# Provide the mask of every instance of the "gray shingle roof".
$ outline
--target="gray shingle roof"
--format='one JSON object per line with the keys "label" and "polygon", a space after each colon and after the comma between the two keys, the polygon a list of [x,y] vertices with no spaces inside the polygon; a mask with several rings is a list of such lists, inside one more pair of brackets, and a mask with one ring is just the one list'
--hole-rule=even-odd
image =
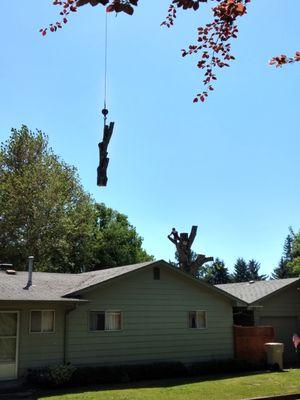
{"label": "gray shingle roof", "polygon": [[82,279],[80,275],[73,274],[53,273],[33,272],[33,285],[28,290],[22,289],[27,285],[28,273],[26,272],[21,272],[17,271],[16,275],[9,275],[2,271],[0,273],[0,301],[9,301],[16,300],[21,301],[25,300],[32,301],[71,301],[71,299],[64,299],[62,297],[66,292],[77,284]]}
{"label": "gray shingle roof", "polygon": [[178,274],[182,275],[191,279],[200,286],[209,288],[217,294],[228,297],[234,300],[238,300],[236,295],[226,291],[221,290],[206,283],[190,276],[178,269],[172,267],[164,260],[147,262],[124,266],[77,274],[51,273],[33,272],[33,285],[27,290],[24,289],[27,283],[28,273],[17,271],[16,275],[9,275],[2,271],[0,273],[0,301],[82,301],[78,297],[82,292],[97,285],[104,283],[126,274],[148,266],[163,265],[169,268]]}
{"label": "gray shingle roof", "polygon": [[87,288],[112,279],[143,267],[155,262],[149,262],[125,266],[78,274],[53,273],[33,272],[33,285],[27,290],[23,289],[27,285],[28,273],[21,271],[17,271],[16,275],[9,275],[2,271],[0,273],[0,301],[81,301],[75,298],[77,293]]}
{"label": "gray shingle roof", "polygon": [[252,281],[252,283],[248,282],[223,284],[216,285],[218,288],[242,300],[249,304],[253,303],[297,281],[299,281],[299,278],[289,278],[287,279],[283,279],[264,281]]}

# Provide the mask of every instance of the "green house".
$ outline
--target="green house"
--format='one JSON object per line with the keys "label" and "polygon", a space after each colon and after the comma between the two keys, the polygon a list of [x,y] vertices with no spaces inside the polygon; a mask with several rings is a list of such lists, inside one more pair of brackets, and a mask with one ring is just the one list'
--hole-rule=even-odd
{"label": "green house", "polygon": [[234,357],[232,307],[236,305],[236,297],[187,275],[162,260],[78,274],[65,274],[33,272],[31,284],[27,285],[28,272],[18,272],[11,274],[0,271],[0,380],[15,379],[24,376],[28,369],[38,367],[69,362],[75,365],[116,365],[134,363],[147,363],[165,361],[181,361],[186,363],[213,360],[229,359]]}
{"label": "green house", "polygon": [[273,326],[275,334],[275,340],[284,344],[284,362],[288,365],[298,363],[298,355],[295,351],[295,348],[292,339],[293,335],[300,333],[300,278],[288,278],[286,279],[281,279],[265,281],[255,281],[217,285],[215,286],[240,299],[241,304],[233,308],[234,323],[237,325],[256,326]]}

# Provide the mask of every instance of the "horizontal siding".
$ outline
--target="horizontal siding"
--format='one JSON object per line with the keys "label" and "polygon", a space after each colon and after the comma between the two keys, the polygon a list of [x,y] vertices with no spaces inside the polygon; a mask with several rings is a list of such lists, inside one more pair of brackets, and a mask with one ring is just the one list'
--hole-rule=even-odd
{"label": "horizontal siding", "polygon": [[[222,296],[217,295],[207,288],[200,288],[189,280],[162,268],[161,273],[161,281],[153,280],[152,269],[148,268],[137,272],[110,285],[105,285],[84,295],[91,303],[81,305],[69,315],[68,360],[75,364],[110,364],[176,360],[187,362],[229,358],[233,357],[232,308],[231,302]],[[123,330],[112,332],[107,331],[93,332],[88,332],[88,316],[90,310],[121,310],[123,314]],[[188,329],[187,324],[187,313],[194,310],[206,310],[208,327],[202,330]]]}
{"label": "horizontal siding", "polygon": [[[29,368],[34,368],[63,362],[64,321],[64,315],[65,305],[54,303],[44,303],[40,302],[36,303],[28,303],[16,302],[11,304],[6,303],[5,306],[0,303],[0,311],[19,311],[20,315],[19,334],[19,352],[18,373],[19,377],[25,374]],[[35,310],[48,309],[55,310],[55,333],[30,334],[29,330],[30,310]]]}
{"label": "horizontal siding", "polygon": [[287,365],[294,363],[296,359],[295,350],[292,341],[292,335],[296,333],[300,334],[300,291],[296,289],[299,287],[299,283],[295,281],[295,283],[286,288],[262,302],[260,303],[263,307],[258,309],[255,313],[255,320],[258,325],[268,324],[273,325],[275,332],[275,340],[284,343],[284,351],[283,358]]}
{"label": "horizontal siding", "polygon": [[255,309],[255,322],[258,326],[260,323],[260,318],[265,317],[296,317],[298,321],[298,328],[300,331],[300,292],[297,288],[299,287],[299,283],[297,282],[287,288],[261,302],[260,305],[263,307]]}
{"label": "horizontal siding", "polygon": [[[233,356],[232,309],[231,302],[222,296],[216,295],[206,288],[201,289],[189,280],[162,268],[160,281],[154,281],[151,268],[136,272],[124,278],[102,286],[88,293],[84,297],[89,300],[89,304],[80,304],[68,317],[67,353],[69,361],[77,365],[105,365],[125,363],[140,363],[156,361],[179,360],[185,362],[225,359]],[[66,309],[74,306],[63,303],[47,303],[1,302],[0,310],[20,311],[19,348],[19,377],[29,369],[63,362],[64,354],[64,317]],[[110,310],[123,310],[123,330],[113,332],[88,332],[89,310]],[[31,309],[54,309],[56,313],[56,333],[29,334],[29,317]],[[198,309],[207,310],[208,328],[203,330],[195,330],[187,328],[187,312]]]}

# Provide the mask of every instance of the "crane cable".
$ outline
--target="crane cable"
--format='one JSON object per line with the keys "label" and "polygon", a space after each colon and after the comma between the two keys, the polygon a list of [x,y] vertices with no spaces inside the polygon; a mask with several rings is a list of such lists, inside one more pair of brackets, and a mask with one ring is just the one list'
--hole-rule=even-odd
{"label": "crane cable", "polygon": [[107,170],[109,162],[108,153],[108,147],[111,137],[113,133],[114,126],[114,122],[110,122],[108,126],[107,121],[108,110],[107,107],[107,75],[108,53],[108,17],[106,11],[105,22],[105,32],[104,55],[104,107],[102,110],[102,112],[104,119],[103,140],[98,144],[99,152],[99,165],[97,169],[97,186],[106,186],[108,178],[107,177]]}
{"label": "crane cable", "polygon": [[105,12],[105,33],[104,38],[105,36],[104,51],[104,106],[102,110],[102,113],[104,117],[104,125],[106,125],[106,121],[108,113],[107,104],[107,73],[108,53],[108,14],[109,13]]}

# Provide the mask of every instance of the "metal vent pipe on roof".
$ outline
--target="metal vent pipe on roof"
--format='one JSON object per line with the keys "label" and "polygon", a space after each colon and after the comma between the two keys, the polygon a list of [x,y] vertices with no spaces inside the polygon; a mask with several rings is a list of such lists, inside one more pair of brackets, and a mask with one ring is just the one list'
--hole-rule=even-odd
{"label": "metal vent pipe on roof", "polygon": [[28,290],[32,284],[32,280],[33,264],[34,256],[29,256],[28,259],[28,278],[27,285],[23,288],[26,290]]}

